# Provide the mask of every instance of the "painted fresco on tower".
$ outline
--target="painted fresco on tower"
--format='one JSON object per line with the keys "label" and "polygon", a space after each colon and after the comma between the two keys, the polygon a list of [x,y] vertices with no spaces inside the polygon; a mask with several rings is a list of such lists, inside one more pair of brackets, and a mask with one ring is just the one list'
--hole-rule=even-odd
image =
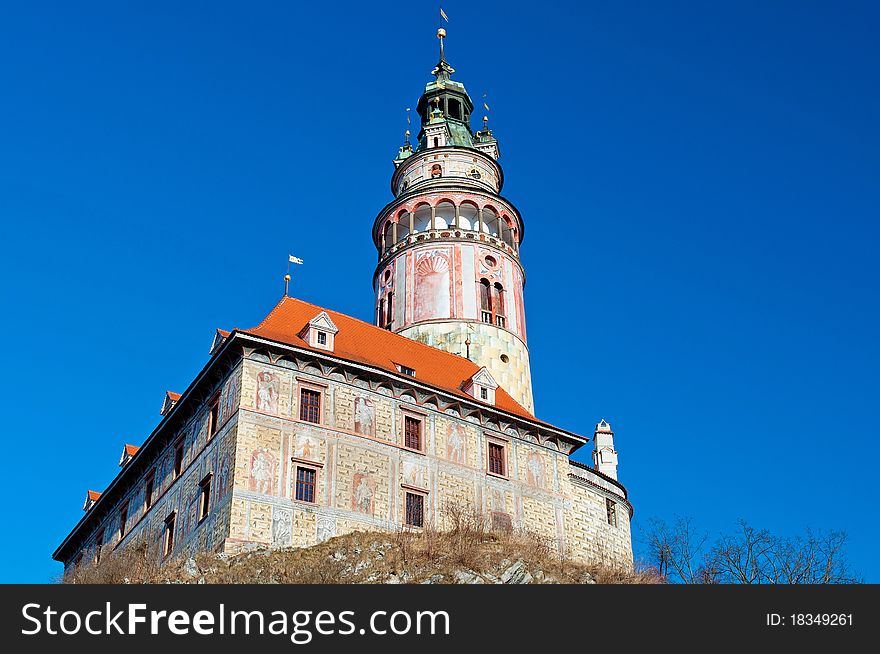
{"label": "painted fresco on tower", "polygon": [[415,266],[415,282],[414,321],[450,317],[450,262],[448,250],[433,249],[428,251],[418,253]]}
{"label": "painted fresco on tower", "polygon": [[279,389],[278,376],[271,372],[265,371],[258,374],[257,379],[257,391],[256,402],[257,410],[269,413],[277,413],[278,409],[278,397]]}
{"label": "painted fresco on tower", "polygon": [[251,458],[249,485],[249,490],[268,495],[274,494],[274,490],[276,473],[276,463],[275,456],[265,448],[261,448],[253,451]]}
{"label": "painted fresco on tower", "polygon": [[352,489],[351,508],[356,511],[372,516],[374,509],[375,483],[374,479],[369,473],[363,472],[356,472],[353,476]]}
{"label": "painted fresco on tower", "polygon": [[375,407],[373,401],[366,397],[360,396],[356,396],[354,401],[355,413],[354,424],[356,433],[371,437],[375,437]]}

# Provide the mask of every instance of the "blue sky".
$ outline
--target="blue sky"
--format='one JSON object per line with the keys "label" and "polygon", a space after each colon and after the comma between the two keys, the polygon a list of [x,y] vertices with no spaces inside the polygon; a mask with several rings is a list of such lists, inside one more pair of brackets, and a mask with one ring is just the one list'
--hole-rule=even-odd
{"label": "blue sky", "polygon": [[[741,517],[785,535],[809,527],[847,529],[855,567],[870,581],[880,581],[876,511],[878,329],[877,262],[880,143],[876,4],[848,2],[481,2],[448,1],[448,57],[475,100],[487,93],[506,176],[505,193],[524,214],[527,316],[537,414],[547,421],[587,434],[602,416],[615,426],[622,479],[636,508],[634,534],[638,540],[648,518],[690,515],[713,535]],[[375,251],[369,238],[372,219],[390,197],[391,161],[406,129],[404,107],[414,106],[437,56],[436,3],[213,2],[33,3],[5,6],[0,27],[0,221],[0,302],[7,349],[1,382],[6,537],[0,541],[0,581],[47,581],[60,571],[49,555],[78,519],[85,489],[102,489],[113,478],[123,442],[140,443],[155,425],[164,389],[183,390],[204,364],[214,328],[253,327],[279,299],[288,251],[307,261],[295,270],[294,295],[369,320]]]}

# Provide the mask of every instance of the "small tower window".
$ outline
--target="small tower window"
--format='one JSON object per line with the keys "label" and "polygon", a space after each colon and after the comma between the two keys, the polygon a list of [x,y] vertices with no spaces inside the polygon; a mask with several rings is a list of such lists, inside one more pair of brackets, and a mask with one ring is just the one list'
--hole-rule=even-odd
{"label": "small tower window", "polygon": [[[438,178],[442,176],[442,168],[440,164],[434,164],[431,169],[431,178]],[[438,143],[438,139],[435,137],[434,142],[435,148]]]}
{"label": "small tower window", "polygon": [[609,499],[606,499],[606,510],[607,520],[608,524],[614,527],[618,527],[616,511],[616,506],[615,502]]}
{"label": "small tower window", "polygon": [[450,98],[447,102],[448,116],[454,119],[461,120],[462,114],[461,103],[457,100]]}
{"label": "small tower window", "polygon": [[469,177],[476,180],[480,180],[482,176],[482,175],[478,169],[474,167],[470,169],[468,173],[468,177]]}

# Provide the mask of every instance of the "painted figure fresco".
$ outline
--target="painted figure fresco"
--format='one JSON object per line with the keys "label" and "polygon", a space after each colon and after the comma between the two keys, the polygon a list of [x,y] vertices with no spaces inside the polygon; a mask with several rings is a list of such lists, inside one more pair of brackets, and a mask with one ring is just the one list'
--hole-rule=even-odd
{"label": "painted figure fresco", "polygon": [[228,452],[223,457],[219,469],[215,492],[216,492],[217,501],[223,500],[228,490],[230,461]]}
{"label": "painted figure fresco", "polygon": [[530,484],[537,487],[543,487],[545,474],[544,463],[543,459],[538,452],[531,452],[527,457],[526,461],[527,481]]}
{"label": "painted figure fresco", "polygon": [[447,458],[452,461],[459,463],[465,463],[465,434],[463,428],[455,423],[449,424],[447,440]]}
{"label": "painted figure fresco", "polygon": [[415,321],[437,318],[450,317],[450,262],[447,253],[441,250],[432,250],[418,255],[415,267],[415,306],[414,317]]}
{"label": "painted figure fresco", "polygon": [[273,372],[260,372],[257,377],[257,410],[269,413],[277,413],[278,407],[278,378]]}
{"label": "painted figure fresco", "polygon": [[230,416],[235,412],[238,403],[239,393],[239,379],[237,374],[233,374],[226,386],[222,403],[221,420],[225,421]]}
{"label": "painted figure fresco", "polygon": [[354,424],[356,433],[371,437],[375,437],[375,409],[372,400],[365,397],[357,396],[354,401],[355,403],[355,420]]}
{"label": "painted figure fresco", "polygon": [[285,547],[290,545],[292,541],[292,515],[290,510],[273,507],[272,535],[272,542],[275,547]]}
{"label": "painted figure fresco", "polygon": [[423,487],[423,469],[417,464],[410,461],[405,461],[402,465],[402,470],[404,479],[407,484],[418,487]]}
{"label": "painted figure fresco", "polygon": [[294,456],[300,459],[312,461],[317,460],[319,453],[319,445],[317,440],[309,436],[299,436],[296,442],[294,450]]}
{"label": "painted figure fresco", "polygon": [[266,494],[273,494],[276,471],[276,463],[274,455],[266,449],[262,448],[254,451],[251,458],[251,471],[249,481],[249,487],[251,491]]}
{"label": "painted figure fresco", "polygon": [[352,509],[369,515],[373,515],[375,488],[374,481],[369,473],[354,473],[353,479],[352,496]]}

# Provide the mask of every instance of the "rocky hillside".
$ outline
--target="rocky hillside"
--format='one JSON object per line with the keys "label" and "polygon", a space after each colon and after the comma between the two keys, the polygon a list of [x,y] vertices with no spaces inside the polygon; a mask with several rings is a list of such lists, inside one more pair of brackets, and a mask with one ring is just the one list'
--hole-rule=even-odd
{"label": "rocky hillside", "polygon": [[142,548],[129,548],[127,552],[107,557],[99,566],[85,567],[62,581],[70,583],[365,583],[388,584],[413,583],[498,584],[561,583],[659,583],[658,577],[650,572],[612,569],[601,565],[585,565],[559,559],[548,546],[530,534],[490,531],[468,520],[447,531],[398,532],[357,532],[334,538],[309,548],[276,550],[256,548],[235,555],[202,554],[161,567],[149,563],[156,560]]}

